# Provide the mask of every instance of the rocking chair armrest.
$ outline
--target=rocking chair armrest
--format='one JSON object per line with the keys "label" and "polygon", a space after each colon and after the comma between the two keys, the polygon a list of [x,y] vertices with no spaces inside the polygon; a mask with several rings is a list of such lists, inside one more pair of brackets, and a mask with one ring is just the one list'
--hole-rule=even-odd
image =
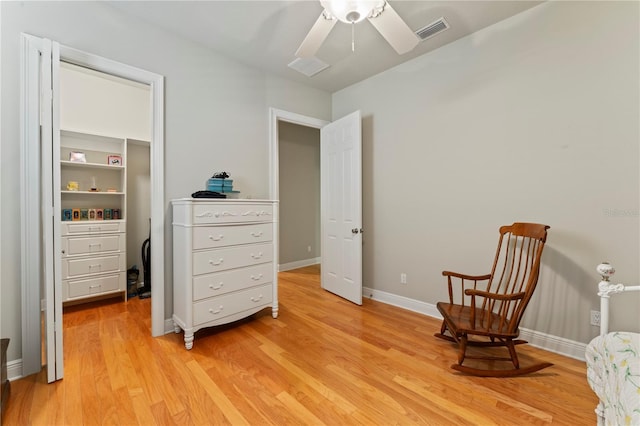
{"label": "rocking chair armrest", "polygon": [[477,296],[485,297],[485,298],[497,300],[516,300],[524,298],[526,293],[522,292],[510,294],[500,294],[479,290],[469,289],[465,289],[465,295],[474,297]]}
{"label": "rocking chair armrest", "polygon": [[464,274],[455,272],[447,271],[443,271],[442,274],[443,276],[452,277],[458,278],[466,280],[474,280],[478,281],[483,280],[487,280],[491,278],[491,274],[479,275],[477,276]]}

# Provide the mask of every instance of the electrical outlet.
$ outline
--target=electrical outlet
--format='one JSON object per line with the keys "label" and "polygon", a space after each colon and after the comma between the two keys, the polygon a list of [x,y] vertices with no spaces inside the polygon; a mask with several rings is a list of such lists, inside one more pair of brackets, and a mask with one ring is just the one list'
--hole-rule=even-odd
{"label": "electrical outlet", "polygon": [[590,313],[590,324],[594,326],[600,326],[601,320],[601,315],[600,311],[591,310]]}
{"label": "electrical outlet", "polygon": [[407,277],[406,273],[401,273],[400,276],[400,283],[403,284],[407,284]]}
{"label": "electrical outlet", "polygon": [[310,254],[311,250],[311,246],[308,246],[307,249],[307,250]]}

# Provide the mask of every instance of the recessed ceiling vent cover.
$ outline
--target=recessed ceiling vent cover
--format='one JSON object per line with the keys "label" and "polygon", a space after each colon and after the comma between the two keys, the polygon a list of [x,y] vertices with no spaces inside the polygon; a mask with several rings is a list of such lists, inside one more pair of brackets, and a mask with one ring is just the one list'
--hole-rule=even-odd
{"label": "recessed ceiling vent cover", "polygon": [[309,77],[310,77],[329,67],[330,65],[326,63],[315,57],[308,58],[298,58],[288,64],[289,67]]}
{"label": "recessed ceiling vent cover", "polygon": [[450,27],[448,23],[443,16],[437,20],[430,24],[416,31],[415,32],[418,37],[423,41],[429,38],[434,36],[439,33],[446,30]]}

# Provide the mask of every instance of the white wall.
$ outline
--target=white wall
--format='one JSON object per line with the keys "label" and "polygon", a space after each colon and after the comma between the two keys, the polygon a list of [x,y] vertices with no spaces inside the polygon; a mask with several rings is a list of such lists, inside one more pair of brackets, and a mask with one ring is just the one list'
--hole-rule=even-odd
{"label": "white wall", "polygon": [[[619,269],[615,279],[632,284],[638,284],[639,236],[639,4],[635,2],[548,2],[332,95],[334,119],[360,108],[363,116],[364,246],[364,286],[433,304],[446,297],[446,284],[440,272],[445,269],[469,273],[489,273],[500,226],[519,220],[551,225],[540,282],[522,326],[586,344],[599,330],[589,325],[589,309],[598,309],[596,264],[608,259]],[[630,310],[614,309],[613,327],[639,330],[640,299],[626,296],[612,303]],[[400,272],[408,273],[408,285],[399,285]]]}
{"label": "white wall", "polygon": [[151,141],[151,95],[149,86],[74,65],[61,62],[60,71],[60,126],[64,129],[123,138],[132,138],[147,141]]}
{"label": "white wall", "polygon": [[0,268],[2,272],[2,335],[11,338],[9,361],[21,358],[20,269],[20,182],[19,153],[19,59],[20,31],[53,39],[65,45],[156,73],[165,76],[165,204],[166,211],[165,236],[165,317],[169,319],[172,309],[171,214],[170,199],[191,195],[194,190],[202,189],[213,171],[226,170],[234,177],[234,187],[255,198],[268,197],[268,170],[268,108],[273,107],[323,119],[330,119],[330,94],[281,79],[247,67],[195,44],[128,16],[102,2],[0,2],[1,16],[2,103],[1,108],[3,125],[1,131],[2,168],[0,178],[2,253]]}

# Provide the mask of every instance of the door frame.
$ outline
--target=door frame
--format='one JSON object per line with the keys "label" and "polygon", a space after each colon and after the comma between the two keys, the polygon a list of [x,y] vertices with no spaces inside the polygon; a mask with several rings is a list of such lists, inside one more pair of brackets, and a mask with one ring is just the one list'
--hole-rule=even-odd
{"label": "door frame", "polygon": [[[320,129],[331,122],[324,120],[274,108],[269,108],[269,199],[274,200],[279,200],[279,141],[278,122],[282,121],[306,127]],[[277,260],[277,269],[280,270],[279,248],[276,254]],[[279,223],[280,208],[278,209],[278,216],[274,219]],[[321,247],[320,259],[322,259],[322,249]]]}
{"label": "door frame", "polygon": [[[279,200],[279,145],[278,122],[283,121],[307,127],[316,128],[322,130],[322,128],[332,123],[332,122],[274,108],[269,108],[270,144],[269,171],[270,180],[269,185],[269,195],[271,200]],[[322,240],[324,240],[324,229],[321,233],[321,249],[320,258],[322,263],[324,249]],[[324,199],[324,189],[321,189],[323,201]],[[278,259],[277,263],[279,268],[279,253],[277,253]],[[324,227],[324,217],[323,217],[321,226]],[[324,166],[321,166],[321,175],[323,172]],[[321,153],[322,151],[322,136],[321,138]],[[357,227],[359,228],[363,227],[361,223]],[[321,207],[324,215],[324,206]],[[362,287],[362,274],[360,280]],[[279,216],[275,219],[279,222]],[[345,297],[339,294],[338,294],[339,297]],[[321,285],[324,287],[321,279]],[[360,112],[358,111],[358,117]]]}
{"label": "door frame", "polygon": [[[39,106],[30,101],[33,90],[39,90],[39,63],[33,53],[34,49],[40,49],[42,38],[22,33],[21,38],[22,53],[21,64],[21,132],[20,137],[22,160],[21,182],[22,234],[21,268],[22,302],[22,375],[29,375],[39,371],[41,367],[41,346],[40,322],[42,269],[40,224],[41,218],[40,187],[37,181],[40,177],[39,134]],[[167,332],[164,309],[165,299],[164,264],[164,221],[165,211],[164,188],[164,77],[160,75],[60,44],[60,60],[149,85],[151,94],[151,113],[150,174],[151,236],[157,249],[151,252],[151,274],[154,278],[154,289],[151,304],[152,336],[160,336]]]}
{"label": "door frame", "polygon": [[278,122],[282,121],[307,127],[320,129],[331,122],[308,116],[274,108],[269,108],[269,116],[270,148],[269,165],[269,198],[272,200],[279,200],[279,145]]}

